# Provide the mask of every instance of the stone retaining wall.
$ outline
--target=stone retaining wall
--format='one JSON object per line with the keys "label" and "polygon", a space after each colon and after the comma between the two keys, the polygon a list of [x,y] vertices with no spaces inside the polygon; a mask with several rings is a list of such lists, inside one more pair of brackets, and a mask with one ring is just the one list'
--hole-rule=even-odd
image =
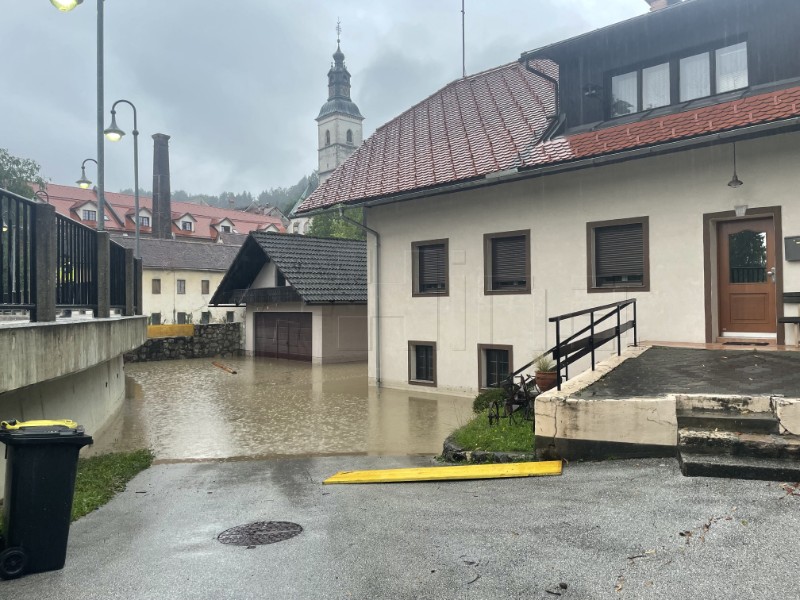
{"label": "stone retaining wall", "polygon": [[200,358],[206,358],[218,356],[225,357],[238,355],[241,348],[241,323],[194,325],[194,335],[190,337],[173,337],[149,339],[135,351],[125,354],[125,362],[140,362],[179,359]]}

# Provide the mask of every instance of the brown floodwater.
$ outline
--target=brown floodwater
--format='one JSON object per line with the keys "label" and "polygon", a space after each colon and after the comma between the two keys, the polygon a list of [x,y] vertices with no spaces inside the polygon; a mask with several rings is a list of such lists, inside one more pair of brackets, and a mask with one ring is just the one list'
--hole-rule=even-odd
{"label": "brown floodwater", "polygon": [[362,454],[375,455],[438,454],[448,434],[470,418],[472,400],[468,398],[367,386],[366,364],[315,365],[287,360],[242,357],[223,360],[238,373],[231,374],[213,365],[210,359],[182,360],[126,364],[126,402],[113,422],[96,440],[92,453],[150,447],[158,460],[225,459],[294,455]]}

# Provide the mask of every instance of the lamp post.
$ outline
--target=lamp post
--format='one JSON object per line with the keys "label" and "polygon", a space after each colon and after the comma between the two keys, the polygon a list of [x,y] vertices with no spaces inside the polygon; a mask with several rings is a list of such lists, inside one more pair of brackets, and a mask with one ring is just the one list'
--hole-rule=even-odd
{"label": "lamp post", "polygon": [[135,258],[140,258],[140,229],[139,200],[138,136],[137,113],[135,105],[131,102],[125,99],[121,99],[114,102],[111,111],[111,124],[104,131],[106,138],[110,141],[115,142],[120,140],[126,133],[117,126],[115,117],[116,113],[116,106],[121,103],[125,103],[131,107],[133,111],[133,131],[132,131],[134,143],[134,210],[135,216],[134,220],[135,224]]}
{"label": "lamp post", "polygon": [[[98,179],[97,183],[98,205],[98,211],[97,230],[101,231],[105,229],[104,168],[103,105],[104,101],[103,34],[103,18],[104,0],[97,0],[97,129],[96,133],[97,143],[97,165]],[[50,0],[54,7],[63,12],[67,12],[82,4],[84,0]]]}
{"label": "lamp post", "polygon": [[85,170],[85,164],[88,162],[93,162],[97,165],[98,164],[96,160],[91,158],[87,158],[82,162],[81,169],[81,175],[80,179],[75,182],[82,189],[87,189],[92,185],[92,181],[87,178]]}

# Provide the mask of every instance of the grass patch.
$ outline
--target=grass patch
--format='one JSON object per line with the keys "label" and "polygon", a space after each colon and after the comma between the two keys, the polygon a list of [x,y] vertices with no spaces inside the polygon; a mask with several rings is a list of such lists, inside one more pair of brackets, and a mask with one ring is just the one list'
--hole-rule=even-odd
{"label": "grass patch", "polygon": [[127,483],[137,474],[151,465],[154,456],[150,450],[137,450],[130,452],[111,453],[83,459],[79,459],[78,463],[72,514],[73,521],[97,509],[108,502],[118,493],[124,490]]}
{"label": "grass patch", "polygon": [[499,423],[490,427],[487,412],[483,411],[453,433],[454,443],[466,450],[479,450],[497,452],[532,452],[534,448],[534,438],[532,422],[523,420],[519,418],[517,423],[510,423],[508,419],[502,418]]}

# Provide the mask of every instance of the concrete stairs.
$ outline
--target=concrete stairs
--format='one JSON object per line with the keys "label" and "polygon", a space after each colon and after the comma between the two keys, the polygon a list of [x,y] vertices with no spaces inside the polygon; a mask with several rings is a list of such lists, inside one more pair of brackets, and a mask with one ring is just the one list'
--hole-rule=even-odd
{"label": "concrete stairs", "polygon": [[800,481],[800,436],[780,434],[778,420],[771,411],[753,412],[729,405],[725,410],[693,409],[679,409],[677,413],[678,431],[678,457],[682,473],[686,476],[700,476],[794,482]]}

